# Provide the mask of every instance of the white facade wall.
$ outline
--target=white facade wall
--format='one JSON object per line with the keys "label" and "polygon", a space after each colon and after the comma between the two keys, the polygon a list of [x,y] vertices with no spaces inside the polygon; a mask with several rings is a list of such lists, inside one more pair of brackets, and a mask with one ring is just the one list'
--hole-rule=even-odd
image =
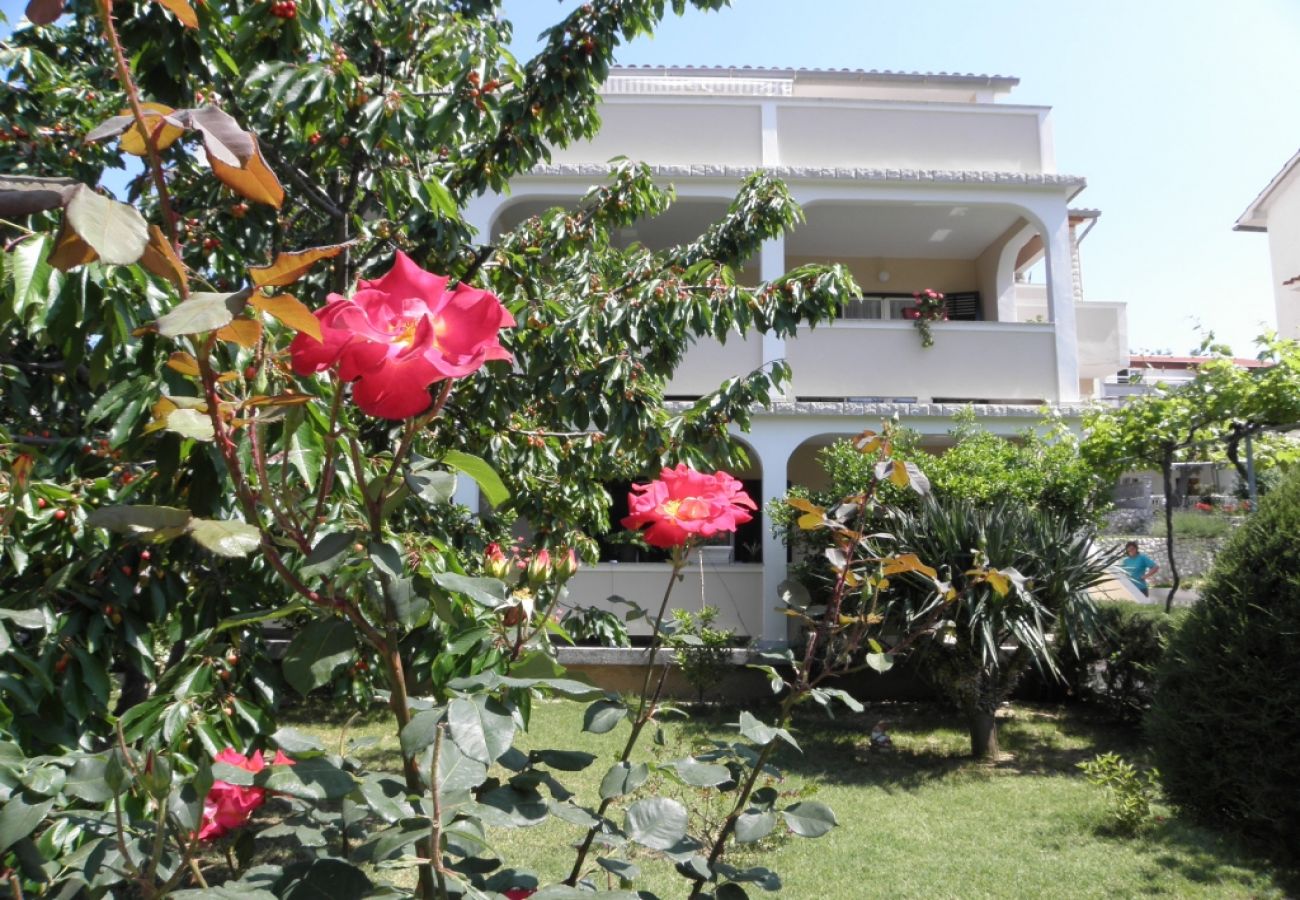
{"label": "white facade wall", "polygon": [[1287,286],[1286,281],[1300,277],[1300,170],[1294,170],[1290,176],[1274,193],[1268,208],[1267,226],[1279,336],[1300,340],[1300,280]]}
{"label": "white facade wall", "polygon": [[[978,243],[962,257],[945,256],[928,230],[917,239],[916,253],[872,254],[866,239],[856,241],[857,255],[847,258],[801,233],[768,241],[747,268],[764,282],[809,261],[845,262],[867,292],[931,288],[981,292],[984,322],[934,322],[935,347],[924,349],[912,321],[839,321],[786,338],[733,335],[724,343],[709,339],[694,345],[667,390],[668,395],[695,396],[713,391],[721,381],[783,358],[792,365],[793,382],[744,437],[761,475],[760,507],[782,498],[816,447],[898,416],[901,424],[941,440],[964,401],[973,401],[985,428],[1009,436],[1038,421],[1040,403],[1069,404],[1080,397],[1080,378],[1124,336],[1122,304],[1080,304],[1076,249],[1067,206],[1083,181],[1056,175],[1047,109],[992,103],[1008,86],[859,85],[831,76],[697,78],[674,69],[661,74],[617,73],[600,109],[605,124],[595,139],[555,152],[552,163],[513,181],[509,197],[485,196],[472,201],[465,218],[488,240],[510,204],[581,197],[615,155],[644,161],[685,200],[731,201],[745,173],[764,166],[783,178],[800,206],[845,205],[887,223],[890,210],[923,207],[950,215],[956,229],[971,209],[1005,213]],[[786,576],[786,547],[764,527],[762,564],[693,566],[673,597],[675,607],[718,606],[723,623],[770,646],[788,641],[788,619],[781,613],[777,587]],[[572,604],[605,606],[614,594],[657,609],[667,565],[611,563],[586,568],[569,584]],[[1047,282],[1023,299],[1014,278],[1018,255],[1034,236],[1042,240]],[[850,217],[819,233],[822,239],[857,235],[858,221]],[[1025,322],[1029,303],[1041,306],[1041,322]],[[457,499],[476,507],[473,485],[466,485]]]}

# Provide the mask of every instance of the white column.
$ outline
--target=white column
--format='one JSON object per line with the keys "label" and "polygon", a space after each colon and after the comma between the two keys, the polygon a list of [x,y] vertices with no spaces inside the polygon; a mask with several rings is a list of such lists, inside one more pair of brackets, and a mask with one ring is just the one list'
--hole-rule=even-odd
{"label": "white column", "polygon": [[478,484],[473,479],[466,475],[457,473],[456,488],[452,497],[452,502],[469,507],[471,515],[478,516],[480,508],[480,490]]}
{"label": "white column", "polygon": [[776,103],[771,101],[761,104],[761,161],[764,166],[775,166],[780,165],[780,153]]}
{"label": "white column", "polygon": [[[788,643],[787,618],[781,610],[782,606],[777,588],[787,577],[786,547],[779,536],[774,535],[765,513],[763,524],[763,578],[761,620],[761,635],[757,636],[760,647],[767,648],[783,647]],[[780,501],[786,494],[787,475],[789,456],[798,442],[787,430],[789,424],[773,419],[755,421],[753,431],[749,436],[753,448],[762,463],[762,496],[756,500],[764,511],[772,501]]]}
{"label": "white column", "polygon": [[1058,389],[1057,402],[1073,402],[1079,400],[1079,374],[1078,345],[1072,265],[1072,247],[1066,204],[1062,202],[1043,216],[1044,231],[1043,238],[1046,251],[1047,292],[1050,315],[1055,334]]}

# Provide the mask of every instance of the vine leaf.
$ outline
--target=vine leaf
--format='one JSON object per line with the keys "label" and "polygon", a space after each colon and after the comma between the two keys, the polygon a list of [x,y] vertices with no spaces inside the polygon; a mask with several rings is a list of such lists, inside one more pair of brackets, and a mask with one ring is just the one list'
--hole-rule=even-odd
{"label": "vine leaf", "polygon": [[311,268],[318,261],[335,257],[356,242],[347,242],[338,244],[311,248],[304,250],[278,253],[271,264],[263,266],[249,266],[248,271],[256,287],[278,287],[291,285],[301,279]]}

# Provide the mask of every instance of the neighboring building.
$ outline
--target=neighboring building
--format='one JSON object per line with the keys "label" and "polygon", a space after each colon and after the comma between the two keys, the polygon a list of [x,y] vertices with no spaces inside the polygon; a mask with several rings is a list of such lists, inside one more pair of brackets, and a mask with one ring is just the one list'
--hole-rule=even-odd
{"label": "neighboring building", "polygon": [[[757,417],[746,436],[753,468],[743,474],[761,505],[783,496],[791,482],[816,486],[823,475],[815,459],[820,448],[895,415],[937,449],[944,446],[954,413],[971,404],[985,428],[1008,436],[1039,421],[1044,403],[1073,416],[1128,359],[1124,304],[1085,302],[1077,245],[1100,214],[1069,205],[1085,186],[1085,179],[1056,172],[1049,108],[1000,102],[1018,82],[1008,77],[915,73],[687,67],[615,69],[604,87],[601,132],[592,140],[556,152],[553,161],[513,180],[510,195],[478,197],[465,212],[470,223],[489,236],[553,205],[571,203],[608,172],[610,158],[623,155],[649,163],[658,177],[676,186],[678,201],[665,215],[640,224],[631,238],[659,248],[694,237],[725,212],[743,176],[764,168],[785,180],[807,219],[788,235],[768,242],[741,275],[757,283],[807,263],[844,263],[867,293],[836,322],[785,340],[755,335],[697,344],[669,386],[668,395],[684,401],[715,390],[722,380],[784,357],[794,370],[786,395]],[[722,610],[724,624],[770,645],[787,641],[787,619],[778,609],[777,585],[785,578],[787,550],[761,521],[736,540],[732,563],[701,563],[704,595]],[[663,564],[613,560],[582,572],[570,587],[574,601],[588,605],[615,593],[653,607],[663,587]],[[907,314],[914,292],[927,287],[948,295],[951,321],[934,323],[935,346],[925,350]],[[683,603],[699,603],[699,582],[680,588]]]}
{"label": "neighboring building", "polygon": [[1300,152],[1296,153],[1236,221],[1235,231],[1268,232],[1274,295],[1279,337],[1300,339]]}

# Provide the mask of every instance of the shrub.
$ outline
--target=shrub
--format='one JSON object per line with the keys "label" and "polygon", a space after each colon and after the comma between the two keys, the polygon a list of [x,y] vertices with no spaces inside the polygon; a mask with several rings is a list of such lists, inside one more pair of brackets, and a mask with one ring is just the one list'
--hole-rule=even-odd
{"label": "shrub", "polygon": [[1135,834],[1151,816],[1151,804],[1158,794],[1159,771],[1152,769],[1142,773],[1133,765],[1115,753],[1105,753],[1078,764],[1090,784],[1106,789],[1109,800],[1108,811],[1113,829],[1119,833],[1129,835]]}
{"label": "shrub", "polygon": [[1155,699],[1147,722],[1168,797],[1175,803],[1199,817],[1260,837],[1294,855],[1300,852],[1300,772],[1295,765],[1300,736],[1300,476],[1291,476],[1263,501],[1260,508],[1233,536],[1208,577],[1202,598],[1173,637],[1159,668]]}
{"label": "shrub", "polygon": [[[1175,535],[1180,538],[1216,538],[1228,536],[1233,530],[1233,524],[1222,514],[1186,511],[1176,511],[1173,516]],[[1151,531],[1153,535],[1163,536],[1167,533],[1164,520],[1158,520]]]}
{"label": "shrub", "polygon": [[631,640],[625,624],[617,614],[594,606],[573,608],[562,621],[563,627],[574,641],[587,643],[603,647],[631,647]]}
{"label": "shrub", "polygon": [[729,650],[736,642],[733,630],[714,628],[719,611],[716,607],[704,606],[697,614],[680,608],[672,611],[673,632],[668,644],[676,648],[676,662],[687,681],[696,689],[698,698],[702,699],[707,689],[717,685],[729,667]]}
{"label": "shrub", "polygon": [[1061,654],[1062,678],[1079,698],[1099,706],[1117,718],[1128,721],[1139,721],[1150,706],[1154,692],[1155,672],[1170,637],[1187,613],[1183,608],[1167,613],[1160,607],[1124,602],[1106,602],[1096,605],[1093,633],[1081,637],[1074,652]]}

